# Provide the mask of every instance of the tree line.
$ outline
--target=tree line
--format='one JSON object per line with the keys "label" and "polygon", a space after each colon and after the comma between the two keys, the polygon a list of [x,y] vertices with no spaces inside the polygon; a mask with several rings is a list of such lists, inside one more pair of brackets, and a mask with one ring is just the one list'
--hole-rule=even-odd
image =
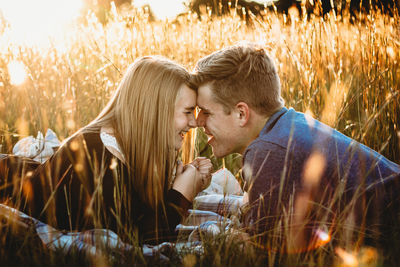
{"label": "tree line", "polygon": [[[265,16],[265,10],[271,10],[279,13],[288,14],[289,8],[296,8],[301,16],[313,14],[319,16],[323,16],[334,10],[338,14],[345,12],[350,15],[351,20],[357,19],[360,13],[367,14],[374,10],[378,10],[388,15],[393,16],[400,13],[400,0],[309,0],[276,0],[272,2],[264,3],[248,0],[193,0],[188,2],[187,7],[188,11],[195,13],[201,21],[203,15],[221,16],[232,12],[232,10],[238,14],[242,18],[248,21],[253,16],[257,16],[261,17]],[[111,2],[115,3],[116,7],[135,5],[135,1],[129,0],[84,0],[86,9],[94,11],[100,20],[105,24],[107,13],[111,7]],[[147,10],[151,13],[151,6],[146,6]]]}

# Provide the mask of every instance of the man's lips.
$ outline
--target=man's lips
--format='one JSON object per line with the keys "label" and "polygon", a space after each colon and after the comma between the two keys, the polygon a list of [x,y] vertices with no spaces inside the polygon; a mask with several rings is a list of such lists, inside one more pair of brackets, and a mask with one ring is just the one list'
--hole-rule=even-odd
{"label": "man's lips", "polygon": [[204,133],[209,136],[213,136],[212,135],[208,129],[204,128],[202,129],[204,129]]}
{"label": "man's lips", "polygon": [[214,137],[209,131],[205,130],[205,134],[207,135],[208,139],[208,143],[210,143],[214,138]]}

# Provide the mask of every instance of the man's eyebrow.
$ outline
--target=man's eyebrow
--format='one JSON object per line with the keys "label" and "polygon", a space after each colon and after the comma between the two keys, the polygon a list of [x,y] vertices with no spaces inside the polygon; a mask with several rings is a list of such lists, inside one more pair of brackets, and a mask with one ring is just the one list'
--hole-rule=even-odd
{"label": "man's eyebrow", "polygon": [[197,107],[194,106],[190,106],[192,107],[185,107],[185,110],[190,110],[191,111],[195,109]]}
{"label": "man's eyebrow", "polygon": [[201,110],[208,111],[210,111],[208,109],[198,105],[198,106]]}

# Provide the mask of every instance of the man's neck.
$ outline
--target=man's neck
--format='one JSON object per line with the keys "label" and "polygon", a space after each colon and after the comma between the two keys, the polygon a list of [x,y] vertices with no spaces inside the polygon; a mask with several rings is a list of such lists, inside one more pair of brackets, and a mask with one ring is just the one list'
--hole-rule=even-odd
{"label": "man's neck", "polygon": [[250,144],[252,142],[257,138],[264,127],[266,123],[270,117],[269,116],[261,115],[258,114],[253,111],[252,117],[249,125],[248,132],[245,144],[243,147],[243,150],[239,153],[243,155],[243,154],[246,149]]}
{"label": "man's neck", "polygon": [[253,140],[257,138],[264,127],[266,123],[269,119],[271,117],[267,116],[262,116],[257,114],[256,118],[255,119],[253,130],[253,136],[254,136]]}

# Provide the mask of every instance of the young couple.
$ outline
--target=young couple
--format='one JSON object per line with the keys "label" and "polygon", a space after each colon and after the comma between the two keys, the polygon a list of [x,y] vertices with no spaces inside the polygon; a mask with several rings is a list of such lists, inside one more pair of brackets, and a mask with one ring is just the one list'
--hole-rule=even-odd
{"label": "young couple", "polygon": [[[274,63],[262,48],[249,44],[229,47],[201,59],[197,64],[195,74],[190,74],[180,65],[160,57],[143,57],[135,61],[129,68],[113,97],[96,119],[69,138],[49,160],[28,172],[21,179],[21,172],[0,176],[4,188],[20,179],[21,194],[14,193],[8,201],[27,213],[61,229],[76,230],[95,228],[107,228],[114,231],[127,241],[133,241],[134,237],[145,243],[157,243],[175,238],[175,230],[196,195],[210,184],[212,166],[209,159],[199,158],[184,166],[177,164],[177,152],[181,147],[185,135],[191,127],[204,127],[215,156],[222,157],[232,153],[243,154],[245,189],[248,195],[250,208],[245,217],[248,229],[252,233],[268,233],[284,210],[297,195],[308,190],[314,201],[319,201],[320,205],[326,205],[333,196],[337,187],[344,183],[345,193],[343,199],[350,200],[361,185],[365,185],[367,202],[379,206],[382,210],[393,201],[397,201],[397,192],[400,170],[399,166],[373,151],[317,121],[293,110],[285,108],[280,93],[280,82]],[[320,158],[314,164],[320,172],[317,183],[310,189],[303,176],[307,176],[306,164],[314,157]],[[6,166],[19,165],[9,156]],[[196,120],[193,114],[197,105],[201,109]],[[367,207],[359,213],[364,218],[367,213]]]}

